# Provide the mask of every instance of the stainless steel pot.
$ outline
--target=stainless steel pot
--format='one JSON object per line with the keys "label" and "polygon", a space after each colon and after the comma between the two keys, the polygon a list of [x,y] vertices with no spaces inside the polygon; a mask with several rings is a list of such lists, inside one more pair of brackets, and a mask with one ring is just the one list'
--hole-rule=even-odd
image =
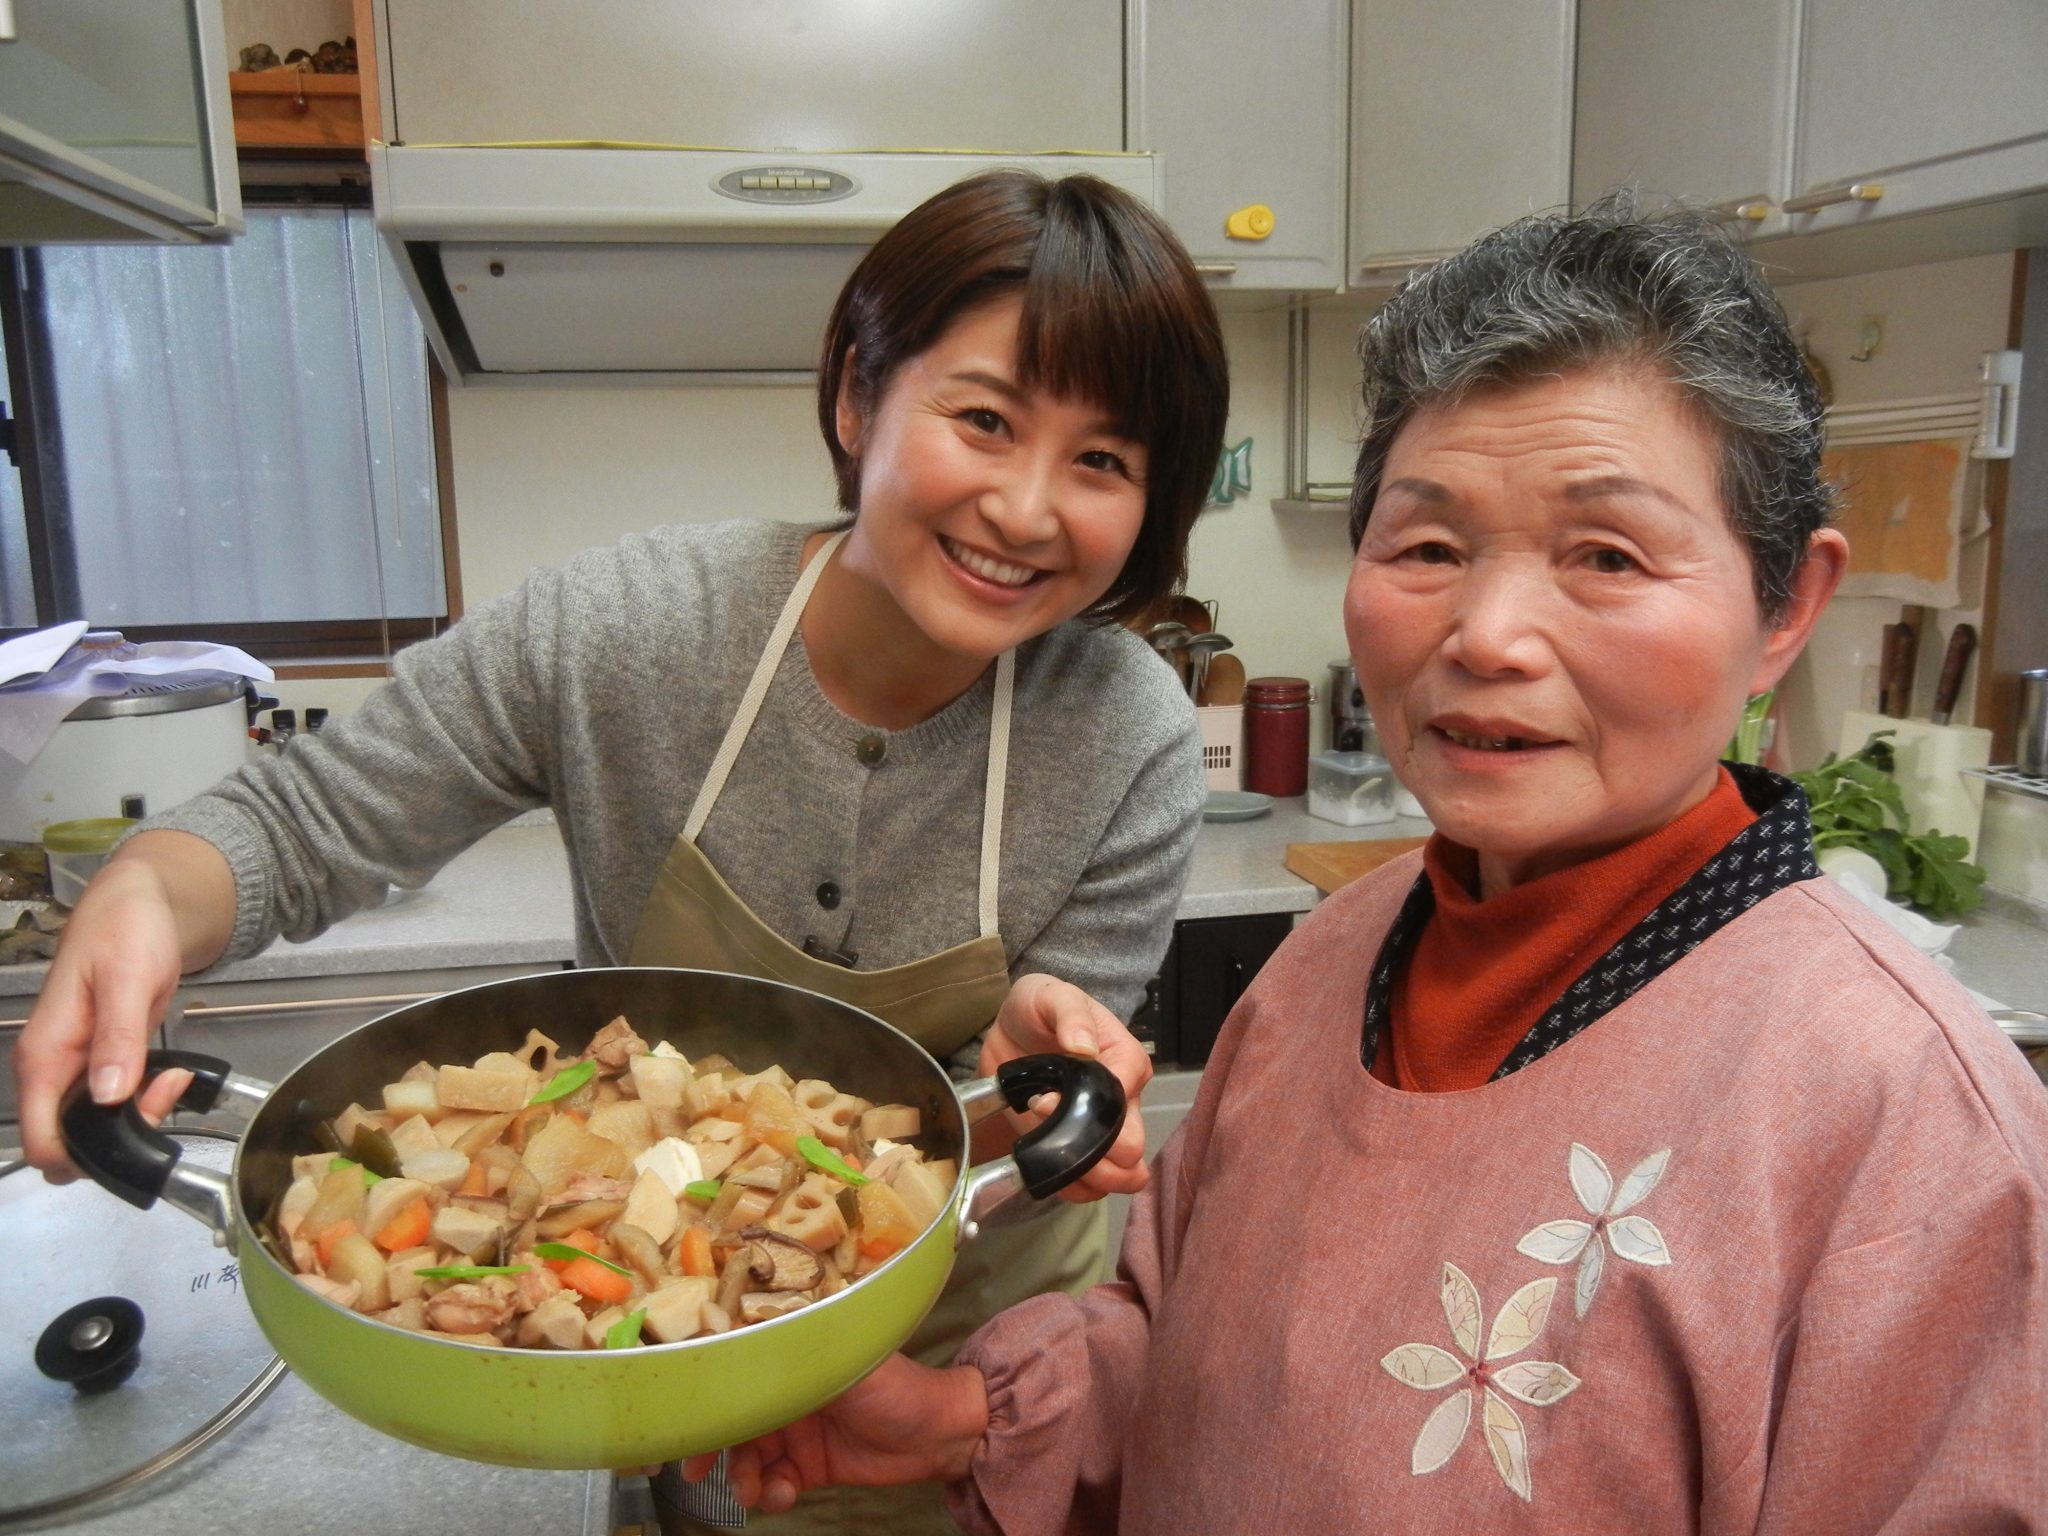
{"label": "stainless steel pot", "polygon": [[[555,972],[470,988],[403,1008],[362,1026],[310,1057],[274,1088],[242,1078],[215,1059],[153,1052],[154,1066],[197,1066],[186,1107],[207,1110],[225,1093],[256,1107],[228,1175],[192,1166],[130,1106],[98,1107],[75,1085],[61,1113],[68,1148],[78,1165],[106,1188],[144,1209],[160,1198],[203,1221],[239,1257],[242,1291],[277,1353],[316,1391],[351,1415],[415,1445],[477,1460],[532,1467],[597,1468],[649,1464],[737,1443],[788,1422],[837,1396],[908,1339],[949,1276],[956,1246],[972,1239],[981,1222],[1020,1193],[1044,1200],[1092,1167],[1113,1143],[1126,1109],[1120,1084],[1100,1063],[1062,1056],[1029,1056],[958,1090],[934,1060],[905,1035],[851,1005],[781,983],[713,972],[652,967]],[[693,1059],[716,1051],[753,1070],[777,1063],[877,1102],[915,1105],[923,1115],[922,1146],[959,1166],[945,1210],[914,1243],[847,1289],[783,1317],[713,1337],[629,1349],[567,1352],[491,1347],[410,1332],[341,1307],[300,1285],[273,1246],[269,1218],[290,1182],[292,1157],[317,1149],[316,1129],[352,1102],[369,1102],[416,1061],[465,1062],[490,1051],[519,1049],[531,1028],[573,1042],[622,1013],[650,1043],[666,1040]],[[1019,1109],[1047,1091],[1059,1095],[1060,1109],[1002,1160],[968,1168],[969,1126],[1004,1103]]]}

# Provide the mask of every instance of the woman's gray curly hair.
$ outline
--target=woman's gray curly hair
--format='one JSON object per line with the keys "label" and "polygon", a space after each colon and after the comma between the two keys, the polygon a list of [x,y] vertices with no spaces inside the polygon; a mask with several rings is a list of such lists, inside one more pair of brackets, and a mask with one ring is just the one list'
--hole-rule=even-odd
{"label": "woman's gray curly hair", "polygon": [[1719,438],[1721,492],[1734,528],[1749,552],[1760,613],[1773,626],[1781,621],[1810,538],[1831,516],[1834,494],[1821,476],[1822,407],[1816,386],[1780,305],[1753,262],[1725,232],[1703,216],[1680,208],[1643,218],[1632,193],[1615,193],[1575,215],[1537,215],[1514,221],[1413,275],[1362,330],[1364,422],[1351,500],[1350,534],[1355,548],[1371,513],[1391,444],[1402,427],[1421,410],[1454,403],[1476,390],[1607,364],[1646,364],[1675,383]]}

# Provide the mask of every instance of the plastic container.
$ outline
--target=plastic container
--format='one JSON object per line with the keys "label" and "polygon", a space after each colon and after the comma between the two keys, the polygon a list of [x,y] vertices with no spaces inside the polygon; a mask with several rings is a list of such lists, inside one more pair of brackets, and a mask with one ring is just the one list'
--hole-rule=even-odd
{"label": "plastic container", "polygon": [[1245,789],[1271,796],[1297,796],[1305,793],[1307,778],[1310,684],[1299,677],[1270,676],[1251,679],[1245,687]]}
{"label": "plastic container", "polygon": [[1243,788],[1244,709],[1242,705],[1199,707],[1197,711],[1207,789],[1213,792],[1233,792]]}
{"label": "plastic container", "polygon": [[114,846],[124,832],[137,823],[133,818],[110,817],[72,820],[49,824],[43,829],[42,838],[53,899],[67,908],[73,906],[91,878],[106,862]]}
{"label": "plastic container", "polygon": [[1307,778],[1307,809],[1312,816],[1342,825],[1360,825],[1390,821],[1396,816],[1393,800],[1396,785],[1386,759],[1361,751],[1324,751],[1310,759]]}

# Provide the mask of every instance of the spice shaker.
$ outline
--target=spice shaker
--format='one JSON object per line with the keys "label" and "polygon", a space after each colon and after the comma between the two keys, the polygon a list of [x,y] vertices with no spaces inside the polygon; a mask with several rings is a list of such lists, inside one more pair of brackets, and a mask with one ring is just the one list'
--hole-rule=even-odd
{"label": "spice shaker", "polygon": [[2020,704],[2017,740],[2017,765],[2023,773],[2036,776],[2048,776],[2048,668],[2027,670],[2020,674]]}
{"label": "spice shaker", "polygon": [[1305,793],[1307,782],[1310,686],[1306,678],[1270,676],[1250,679],[1245,689],[1244,712],[1246,762],[1244,780],[1246,789],[1271,796],[1296,796]]}

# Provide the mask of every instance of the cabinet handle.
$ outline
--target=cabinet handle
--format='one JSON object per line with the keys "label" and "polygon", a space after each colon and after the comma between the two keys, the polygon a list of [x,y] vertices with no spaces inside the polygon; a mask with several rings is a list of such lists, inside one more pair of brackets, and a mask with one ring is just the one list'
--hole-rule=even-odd
{"label": "cabinet handle", "polygon": [[1882,182],[1854,182],[1846,185],[1785,200],[1781,206],[1786,214],[1802,214],[1849,202],[1875,202],[1884,195],[1885,188]]}
{"label": "cabinet handle", "polygon": [[387,1010],[421,1001],[438,994],[401,994],[397,995],[351,996],[223,1005],[192,1004],[184,1008],[178,1016],[183,1020],[192,1021],[244,1019],[326,1008],[372,1006]]}
{"label": "cabinet handle", "polygon": [[1761,222],[1769,216],[1772,206],[1769,198],[1757,197],[1713,204],[1702,210],[1709,218],[1719,221]]}
{"label": "cabinet handle", "polygon": [[1206,263],[1198,262],[1193,264],[1194,270],[1201,277],[1226,277],[1234,275],[1238,269],[1238,264],[1234,262],[1224,262]]}
{"label": "cabinet handle", "polygon": [[1446,253],[1440,251],[1389,254],[1359,263],[1355,270],[1355,280],[1362,281],[1377,277],[1381,278],[1401,275],[1437,260]]}

